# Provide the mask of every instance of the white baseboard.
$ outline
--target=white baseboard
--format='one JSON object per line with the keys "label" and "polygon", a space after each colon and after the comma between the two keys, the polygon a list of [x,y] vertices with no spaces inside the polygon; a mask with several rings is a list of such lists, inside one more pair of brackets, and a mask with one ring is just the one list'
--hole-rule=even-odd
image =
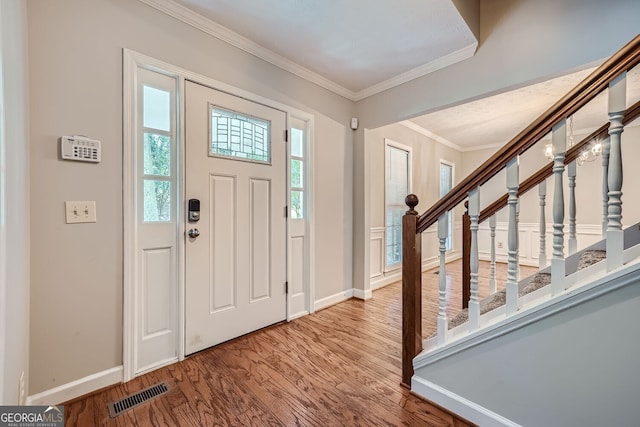
{"label": "white baseboard", "polygon": [[454,393],[420,377],[413,376],[411,383],[411,390],[418,395],[423,397],[436,404],[478,425],[485,427],[502,427],[506,426],[513,427],[520,427],[520,425]]}
{"label": "white baseboard", "polygon": [[85,377],[27,397],[27,405],[56,405],[76,398],[108,386],[123,382],[123,365],[106,370]]}
{"label": "white baseboard", "polygon": [[354,288],[353,291],[353,297],[363,300],[367,300],[372,298],[373,294],[372,295],[372,290],[370,289],[364,291],[359,289]]}
{"label": "white baseboard", "polygon": [[372,290],[375,290],[384,287],[388,285],[399,281],[402,279],[402,275],[400,269],[387,275],[379,276],[370,280],[370,286]]}
{"label": "white baseboard", "polygon": [[314,306],[316,311],[320,310],[352,298],[353,296],[353,289],[348,289],[350,290],[343,291],[327,297],[315,301]]}

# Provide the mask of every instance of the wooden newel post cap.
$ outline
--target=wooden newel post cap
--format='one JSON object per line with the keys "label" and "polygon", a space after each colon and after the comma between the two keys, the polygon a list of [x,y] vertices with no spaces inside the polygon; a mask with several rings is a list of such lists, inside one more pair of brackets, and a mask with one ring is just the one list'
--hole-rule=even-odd
{"label": "wooden newel post cap", "polygon": [[419,201],[417,196],[414,194],[408,194],[410,195],[406,196],[405,201],[406,204],[410,209],[405,213],[413,215],[417,215],[418,213],[414,208],[418,205]]}

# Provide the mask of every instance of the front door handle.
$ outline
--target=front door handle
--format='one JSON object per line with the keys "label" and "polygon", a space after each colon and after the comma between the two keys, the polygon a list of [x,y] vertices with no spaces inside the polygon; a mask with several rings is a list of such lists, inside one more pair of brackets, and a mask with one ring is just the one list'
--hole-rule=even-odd
{"label": "front door handle", "polygon": [[200,234],[199,230],[197,228],[193,228],[188,231],[188,234],[190,238],[197,238]]}

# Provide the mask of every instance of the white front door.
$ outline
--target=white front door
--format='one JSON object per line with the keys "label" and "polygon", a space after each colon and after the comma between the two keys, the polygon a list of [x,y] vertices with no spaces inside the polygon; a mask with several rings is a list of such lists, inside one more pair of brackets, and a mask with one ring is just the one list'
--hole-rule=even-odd
{"label": "white front door", "polygon": [[186,230],[194,237],[186,236],[186,354],[190,354],[266,326],[285,320],[286,316],[286,170],[286,114],[281,111],[191,82],[186,82],[186,170],[186,198],[200,200],[200,219],[196,222],[187,220]]}

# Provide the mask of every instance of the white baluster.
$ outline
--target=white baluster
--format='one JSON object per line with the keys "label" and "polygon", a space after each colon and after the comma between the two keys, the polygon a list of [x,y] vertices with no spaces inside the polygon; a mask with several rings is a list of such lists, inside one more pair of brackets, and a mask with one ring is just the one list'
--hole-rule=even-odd
{"label": "white baluster", "polygon": [[610,146],[610,142],[608,137],[602,143],[602,166],[603,170],[602,181],[602,199],[603,203],[602,226],[602,237],[606,239],[606,232],[608,224],[608,193],[609,189],[608,184],[608,172],[609,166]]}
{"label": "white baluster", "polygon": [[576,197],[575,193],[576,181],[576,162],[575,160],[569,164],[567,169],[568,171],[569,202],[569,238],[568,242],[569,250],[569,254],[574,254],[577,250],[576,225]]}
{"label": "white baluster", "polygon": [[448,214],[446,213],[438,218],[438,232],[440,259],[439,276],[439,306],[437,326],[437,340],[439,345],[444,345],[446,342],[448,330],[448,323],[446,311],[446,259],[446,241],[448,234]]}
{"label": "white baluster", "polygon": [[553,295],[561,293],[565,288],[565,271],[566,273],[564,254],[564,203],[563,184],[564,162],[566,147],[566,119],[564,119],[553,128],[552,135],[552,142],[554,159],[553,172],[555,179],[553,207],[553,254],[551,262],[551,269],[552,279],[551,290]]}
{"label": "white baluster", "polygon": [[621,143],[621,134],[624,128],[622,122],[626,101],[626,72],[609,83],[609,111],[610,125],[609,129],[610,141],[610,155],[609,160],[608,183],[609,190],[608,195],[608,221],[606,247],[607,253],[607,266],[608,272],[623,265],[624,246],[622,224],[622,191],[623,177]]}
{"label": "white baluster", "polygon": [[[518,249],[516,253],[516,263],[517,271],[516,282],[519,282],[521,276],[520,275],[519,252],[519,231],[517,233],[517,235]],[[520,208],[520,199],[518,198],[516,205],[516,230],[518,230],[519,230],[519,224]]]}
{"label": "white baluster", "polygon": [[539,259],[539,268],[541,269],[546,268],[547,264],[546,246],[546,219],[545,215],[546,195],[546,180],[540,183],[538,187],[539,201],[540,210],[539,221],[540,246]]}
{"label": "white baluster", "polygon": [[508,208],[509,215],[508,230],[508,261],[507,272],[506,295],[506,303],[507,315],[517,312],[518,284],[518,233],[517,210],[518,197],[517,196],[519,180],[519,156],[507,163],[506,174],[507,174]]}
{"label": "white baluster", "polygon": [[480,190],[477,188],[469,192],[469,209],[471,237],[470,264],[470,298],[468,310],[469,310],[469,326],[471,331],[479,328],[479,321],[480,311],[478,281],[479,262],[478,249],[478,236],[480,205]]}
{"label": "white baluster", "polygon": [[493,294],[497,292],[496,271],[496,254],[495,247],[496,225],[496,216],[495,214],[490,217],[489,221],[491,241],[490,256],[490,294]]}

